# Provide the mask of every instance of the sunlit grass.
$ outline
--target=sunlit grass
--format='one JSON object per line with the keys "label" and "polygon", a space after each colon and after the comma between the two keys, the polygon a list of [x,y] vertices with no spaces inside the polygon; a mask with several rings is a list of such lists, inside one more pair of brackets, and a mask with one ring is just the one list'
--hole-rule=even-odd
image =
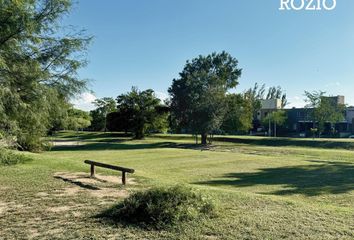
{"label": "sunlit grass", "polygon": [[[232,141],[221,142],[216,140],[208,149],[194,145],[194,139],[189,135],[158,135],[148,137],[144,140],[133,140],[121,134],[100,133],[64,132],[54,138],[63,141],[79,141],[82,145],[55,147],[52,151],[39,154],[31,154],[37,160],[14,167],[2,167],[0,178],[0,214],[4,214],[0,221],[0,235],[10,238],[16,235],[25,237],[31,235],[47,237],[54,233],[60,238],[82,238],[92,236],[99,238],[113,237],[129,239],[154,238],[185,239],[203,239],[207,238],[224,239],[277,239],[281,238],[298,239],[354,239],[354,208],[352,203],[354,198],[354,152],[350,150],[353,140],[317,140],[310,146],[303,146],[304,142],[314,140],[297,140],[287,139],[287,145],[283,146],[281,138],[269,142],[269,138],[255,137],[229,137]],[[183,224],[170,231],[148,231],[130,226],[104,224],[92,217],[115,204],[110,199],[102,200],[83,194],[57,197],[56,192],[71,185],[52,177],[55,172],[89,172],[89,166],[82,162],[86,159],[90,159],[136,169],[136,174],[127,176],[135,178],[139,185],[127,186],[130,191],[156,186],[174,185],[183,183],[193,187],[212,197],[217,203],[219,211],[218,218],[203,221]],[[73,206],[70,210],[58,213],[48,212],[48,207]],[[118,175],[114,171],[98,168],[98,173],[109,175]],[[9,211],[1,208],[2,204],[8,206],[10,202],[14,206]],[[325,148],[326,143],[334,144],[332,148]],[[49,194],[44,197],[37,194],[44,193]],[[28,217],[38,221],[29,221]]]}

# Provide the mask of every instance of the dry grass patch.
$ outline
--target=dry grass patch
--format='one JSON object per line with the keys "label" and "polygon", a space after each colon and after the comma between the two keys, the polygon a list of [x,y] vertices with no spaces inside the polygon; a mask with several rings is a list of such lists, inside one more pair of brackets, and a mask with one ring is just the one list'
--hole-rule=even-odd
{"label": "dry grass patch", "polygon": [[7,208],[7,204],[2,202],[0,202],[0,214],[1,216],[4,212],[5,214],[5,212]]}
{"label": "dry grass patch", "polygon": [[57,213],[70,211],[69,210],[71,209],[71,207],[67,206],[59,206],[57,207],[52,207],[47,209],[51,212]]}
{"label": "dry grass patch", "polygon": [[[111,176],[96,174],[95,178],[91,178],[88,173],[78,172],[58,172],[54,174],[54,178],[60,179],[70,184],[70,186],[60,191],[59,195],[64,196],[70,196],[75,195],[81,193],[86,193],[94,197],[99,198],[124,198],[128,196],[129,192],[121,187],[121,181],[120,177],[116,176]],[[127,182],[128,185],[135,185],[134,179],[130,178]]]}

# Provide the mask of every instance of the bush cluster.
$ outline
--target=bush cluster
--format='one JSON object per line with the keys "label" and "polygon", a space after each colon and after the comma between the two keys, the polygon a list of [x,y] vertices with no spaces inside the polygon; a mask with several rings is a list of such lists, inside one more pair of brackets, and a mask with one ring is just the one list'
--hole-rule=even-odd
{"label": "bush cluster", "polygon": [[205,216],[210,216],[215,213],[215,207],[211,200],[203,198],[202,195],[189,188],[182,186],[172,186],[174,187],[162,188],[154,188],[144,191],[135,193],[131,195],[122,202],[105,213],[105,216],[110,218],[116,222],[127,222],[139,225],[139,226],[149,228],[160,229],[175,225],[183,221],[193,220]]}
{"label": "bush cluster", "polygon": [[0,148],[0,166],[14,165],[28,161],[32,160],[31,159],[30,157],[26,156],[23,154],[15,153],[14,151],[3,148]]}

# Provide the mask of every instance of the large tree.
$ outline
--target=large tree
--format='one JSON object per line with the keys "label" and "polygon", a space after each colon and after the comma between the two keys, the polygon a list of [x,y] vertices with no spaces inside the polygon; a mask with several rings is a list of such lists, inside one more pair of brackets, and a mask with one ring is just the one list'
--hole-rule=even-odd
{"label": "large tree", "polygon": [[61,17],[68,13],[71,5],[71,0],[20,0],[16,1],[0,1],[0,131],[16,136],[18,143],[23,149],[34,150],[40,148],[42,136],[50,129],[58,125],[57,118],[66,114],[56,110],[68,109],[67,105],[61,103],[66,102],[75,94],[85,89],[86,82],[78,77],[77,70],[86,64],[84,52],[91,38],[84,36],[82,32],[67,31],[59,25]]}
{"label": "large tree", "polygon": [[207,135],[214,130],[219,129],[224,119],[226,111],[226,94],[228,90],[237,86],[239,77],[241,76],[241,69],[238,68],[238,61],[229,54],[225,52],[215,53],[205,56],[200,56],[192,60],[187,62],[178,79],[174,79],[172,85],[169,89],[171,113],[171,120],[175,125],[201,135],[202,144],[207,144]]}
{"label": "large tree", "polygon": [[[136,139],[140,139],[144,138],[146,132],[150,130],[160,130],[155,128],[164,127],[167,125],[167,117],[166,112],[160,110],[164,108],[162,108],[160,99],[155,96],[154,91],[150,89],[143,91],[138,90],[136,87],[132,87],[131,91],[125,94],[122,94],[117,97],[117,110],[119,119],[124,121],[124,125],[130,130],[132,130]],[[164,117],[164,121],[160,118]],[[118,120],[115,122],[119,124]],[[161,121],[165,123],[166,124],[162,124]],[[129,126],[126,125],[128,122]]]}
{"label": "large tree", "polygon": [[67,120],[66,129],[71,130],[76,130],[74,131],[82,130],[90,126],[91,124],[91,117],[88,112],[83,111],[83,110],[72,108],[71,107],[68,111],[68,116]]}
{"label": "large tree", "polygon": [[128,112],[123,112],[126,110],[121,109],[120,110],[108,114],[107,117],[107,129],[112,132],[125,132],[126,134],[133,131],[133,125],[131,117],[130,118],[131,114]]}
{"label": "large tree", "polygon": [[234,134],[238,132],[245,132],[249,131],[252,127],[253,113],[252,104],[249,100],[247,94],[227,94],[227,112],[223,121],[221,128],[224,131],[231,134]]}
{"label": "large tree", "polygon": [[96,99],[93,103],[96,107],[96,109],[89,112],[92,118],[90,129],[97,131],[101,131],[104,130],[106,133],[107,127],[107,115],[113,112],[116,112],[117,108],[116,107],[116,102],[113,98],[107,97],[105,97],[100,99]]}
{"label": "large tree", "polygon": [[330,97],[325,97],[325,92],[321,91],[315,91],[311,92],[305,91],[305,95],[306,99],[305,100],[307,103],[306,107],[312,109],[311,114],[314,121],[317,126],[317,130],[319,138],[324,131],[325,123],[335,124],[336,122],[343,121],[344,117],[345,105],[339,104]]}

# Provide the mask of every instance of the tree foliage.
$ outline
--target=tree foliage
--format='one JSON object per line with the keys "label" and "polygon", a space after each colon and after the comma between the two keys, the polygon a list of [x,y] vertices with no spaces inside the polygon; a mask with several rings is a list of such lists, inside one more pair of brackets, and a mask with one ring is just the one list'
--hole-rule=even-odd
{"label": "tree foliage", "polygon": [[120,111],[109,113],[107,116],[107,128],[109,131],[116,132],[126,132],[124,133],[132,132],[133,130],[133,126],[130,118],[129,115],[120,110]]}
{"label": "tree foliage", "polygon": [[90,113],[85,112],[85,111],[73,108],[72,108],[68,110],[68,115],[66,129],[71,130],[76,130],[74,131],[82,130],[90,126],[91,124],[91,118],[89,114]]}
{"label": "tree foliage", "polygon": [[221,129],[226,132],[232,134],[239,132],[246,132],[252,128],[253,113],[252,112],[252,103],[248,100],[248,95],[244,94],[227,94],[227,112],[224,119]]}
{"label": "tree foliage", "polygon": [[[274,137],[277,137],[277,128],[278,126],[282,126],[286,123],[287,117],[287,116],[286,112],[282,110],[278,110],[270,113],[263,119],[263,125],[265,126],[273,124],[274,129],[273,133]],[[270,134],[272,131],[270,127],[271,127],[270,125],[268,130]]]}
{"label": "tree foliage", "polygon": [[256,118],[258,113],[261,108],[261,100],[270,99],[281,99],[281,104],[282,108],[289,104],[285,91],[279,86],[277,87],[272,87],[268,88],[268,92],[266,89],[266,84],[260,85],[256,82],[255,85],[244,92],[251,104],[254,118]]}
{"label": "tree foliage", "polygon": [[253,118],[256,118],[257,116],[258,111],[261,109],[261,100],[264,99],[265,89],[265,84],[259,86],[258,83],[255,83],[254,87],[250,88],[244,92],[245,97],[246,97],[251,105],[252,110]]}
{"label": "tree foliage", "polygon": [[237,86],[239,77],[241,76],[241,69],[238,68],[238,61],[225,51],[221,53],[213,53],[207,56],[200,56],[192,60],[187,62],[178,79],[174,79],[171,87],[169,88],[171,112],[171,121],[179,130],[183,128],[187,129],[193,133],[202,135],[202,143],[206,145],[207,139],[207,135],[214,130],[219,129],[223,121],[227,109],[225,108],[226,102],[226,94],[228,90]]}
{"label": "tree foliage", "polygon": [[116,128],[121,128],[127,131],[133,131],[135,139],[141,139],[145,137],[145,133],[153,131],[162,131],[167,128],[168,124],[167,119],[167,111],[163,111],[163,106],[161,106],[161,101],[155,96],[154,91],[150,89],[143,91],[138,90],[136,87],[133,87],[131,91],[125,94],[122,94],[117,97],[117,114],[113,114],[110,116],[116,116],[116,118],[109,117],[109,121],[114,121],[118,126]]}
{"label": "tree foliage", "polygon": [[66,116],[65,112],[68,108],[67,102],[70,97],[84,89],[86,82],[78,77],[77,70],[86,64],[84,53],[91,38],[84,36],[82,32],[69,32],[60,27],[59,21],[62,16],[68,13],[71,5],[71,0],[19,0],[17,1],[0,1],[0,129],[7,134],[15,135],[19,144],[23,149],[34,150],[40,149],[42,136],[50,129],[57,127],[62,124],[59,119]]}
{"label": "tree foliage", "polygon": [[283,89],[279,86],[277,87],[270,87],[267,94],[266,99],[280,99],[281,101],[281,107],[283,108],[287,105],[289,104],[287,98],[286,94]]}
{"label": "tree foliage", "polygon": [[311,92],[305,91],[305,95],[306,99],[305,100],[307,103],[306,108],[314,108],[311,112],[312,117],[317,124],[317,131],[320,137],[322,132],[323,134],[325,123],[329,123],[333,124],[340,121],[344,121],[344,115],[345,105],[339,104],[332,98],[325,96],[325,92],[321,91],[315,91]]}
{"label": "tree foliage", "polygon": [[116,112],[117,108],[116,107],[116,102],[113,98],[105,97],[100,99],[96,99],[93,103],[96,107],[96,109],[91,111],[90,112],[91,117],[92,119],[90,129],[94,130],[95,131],[102,131],[102,130],[106,131],[107,129],[107,115],[113,112]]}

